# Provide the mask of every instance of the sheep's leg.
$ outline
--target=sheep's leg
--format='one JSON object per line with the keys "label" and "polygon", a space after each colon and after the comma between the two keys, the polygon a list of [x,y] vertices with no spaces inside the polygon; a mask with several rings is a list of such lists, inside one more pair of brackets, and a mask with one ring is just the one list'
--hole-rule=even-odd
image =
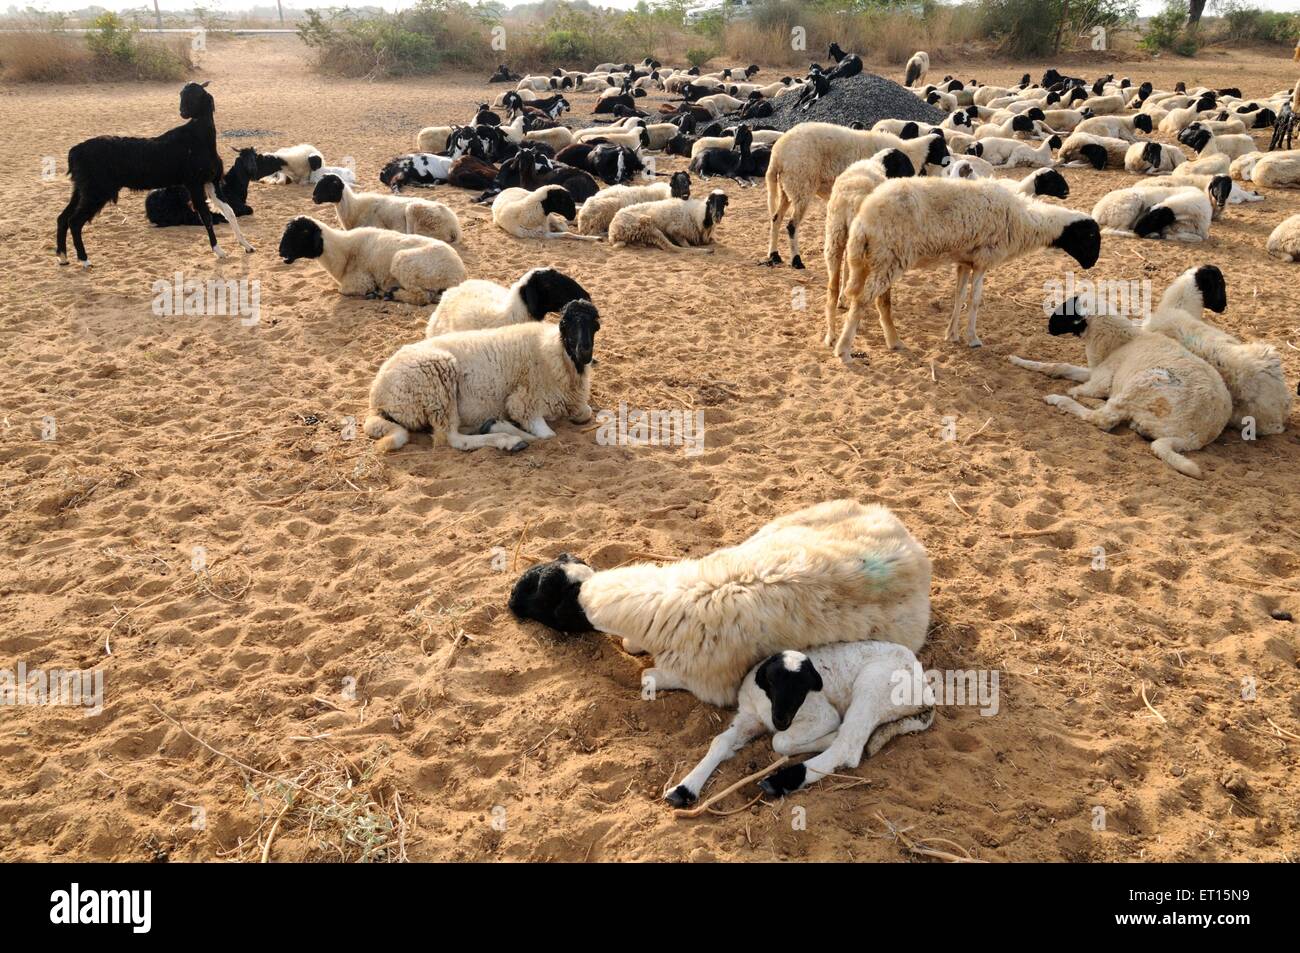
{"label": "sheep's leg", "polygon": [[696,801],[703,786],[720,765],[731,758],[750,742],[766,730],[762,722],[750,712],[741,711],[737,713],[730,726],[714,738],[705,756],[685,778],[664,795],[665,799],[675,807],[685,807]]}
{"label": "sheep's leg", "polygon": [[247,253],[252,253],[255,249],[245,238],[237,221],[237,216],[232,208],[217,192],[214,183],[210,182],[205,186],[206,195],[217,207],[231,226],[236,239]]}
{"label": "sheep's leg", "polygon": [[965,299],[967,282],[970,275],[970,270],[965,264],[957,263],[957,284],[954,296],[953,309],[946,336],[948,341],[956,343],[959,339],[960,316]]}
{"label": "sheep's leg", "polygon": [[689,690],[687,686],[679,676],[663,668],[649,668],[642,672],[641,680],[643,687],[649,687],[654,691],[668,691]]}
{"label": "sheep's leg", "polygon": [[79,262],[83,268],[89,268],[90,264],[84,245],[82,237],[82,229],[97,213],[105,203],[101,201],[97,203],[87,200],[83,195],[78,207],[72,215],[69,223],[75,251]]}
{"label": "sheep's leg", "polygon": [[769,252],[768,257],[762,264],[776,265],[781,263],[781,257],[777,248],[778,237],[780,229],[780,223],[788,211],[790,204],[789,198],[776,180],[769,174],[768,185],[768,206],[770,217]]}
{"label": "sheep's leg", "polygon": [[622,638],[622,644],[623,650],[627,653],[633,655],[642,655],[647,654],[647,650],[643,648],[632,640],[628,638]]}
{"label": "sheep's leg", "polygon": [[876,306],[886,345],[890,350],[897,350],[901,347],[892,318],[892,293],[890,289],[886,289],[884,293],[876,297]]}
{"label": "sheep's leg", "polygon": [[555,432],[550,428],[543,417],[538,416],[531,419],[528,423],[526,429],[534,436],[540,439],[548,439],[556,436]]}
{"label": "sheep's leg", "polygon": [[828,347],[833,345],[838,329],[836,314],[842,290],[843,254],[845,242],[833,235],[826,238],[824,253],[828,276],[825,309],[827,324],[827,332],[823,342]]}
{"label": "sheep's leg", "polygon": [[977,334],[976,325],[979,308],[981,304],[984,281],[984,270],[975,270],[971,291],[971,297],[967,314],[968,331],[967,340],[968,345],[973,348],[980,347],[982,343]]}
{"label": "sheep's leg", "polygon": [[1078,381],[1088,381],[1091,373],[1090,368],[1062,363],[1032,361],[1013,355],[1007,359],[1012,363],[1020,367],[1038,372],[1047,376]]}
{"label": "sheep's leg", "polygon": [[67,265],[66,243],[67,233],[70,219],[80,204],[81,198],[79,190],[74,187],[70,200],[58,217],[57,222],[56,257],[61,265]]}
{"label": "sheep's leg", "polygon": [[1045,396],[1044,401],[1093,424],[1103,431],[1111,430],[1125,419],[1125,415],[1117,410],[1109,401],[1097,409],[1092,409],[1080,404],[1072,398],[1064,395],[1053,394]]}
{"label": "sheep's leg", "polygon": [[880,661],[864,666],[855,681],[854,694],[833,742],[824,752],[800,764],[784,767],[760,783],[766,794],[779,797],[813,783],[843,767],[855,768],[859,765],[867,744],[876,728],[883,723],[923,711],[924,705],[898,705],[891,699],[895,663],[886,661]]}
{"label": "sheep's leg", "polygon": [[1104,399],[1109,396],[1112,375],[1104,373],[1103,374],[1090,376],[1089,379],[1068,390],[1067,393],[1070,397]]}
{"label": "sheep's leg", "polygon": [[788,737],[788,732],[780,732],[773,735],[772,745],[774,751],[778,754],[788,756],[807,753],[820,753],[829,749],[833,743],[837,734],[837,730],[833,730],[816,738],[810,739],[798,738],[792,739]]}
{"label": "sheep's leg", "polygon": [[509,433],[494,433],[467,435],[459,432],[460,420],[455,402],[457,395],[453,392],[450,396],[452,403],[447,420],[447,437],[449,445],[458,450],[467,451],[487,447],[492,447],[510,452],[516,452],[527,447],[527,442]]}
{"label": "sheep's leg", "polygon": [[216,237],[210,211],[203,191],[199,186],[191,184],[188,188],[192,204],[206,230],[210,243],[210,247],[218,259],[223,259],[228,256],[220,246]]}
{"label": "sheep's leg", "polygon": [[807,213],[809,203],[806,199],[794,202],[790,214],[790,219],[786,226],[786,230],[789,238],[791,251],[791,267],[801,270],[805,268],[799,250],[797,232],[799,225]]}
{"label": "sheep's leg", "polygon": [[530,443],[539,438],[533,434],[516,426],[508,421],[497,419],[488,420],[480,429],[478,433],[501,433],[508,434]]}

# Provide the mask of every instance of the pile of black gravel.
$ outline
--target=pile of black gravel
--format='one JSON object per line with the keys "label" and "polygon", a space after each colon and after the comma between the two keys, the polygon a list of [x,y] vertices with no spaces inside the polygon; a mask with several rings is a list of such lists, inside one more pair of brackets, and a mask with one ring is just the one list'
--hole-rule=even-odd
{"label": "pile of black gravel", "polygon": [[787,131],[799,123],[811,121],[832,123],[848,126],[856,121],[868,128],[881,119],[891,118],[938,124],[945,118],[946,113],[926,103],[906,88],[878,75],[864,72],[850,78],[834,81],[828,93],[805,110],[797,106],[798,94],[789,94],[774,101],[775,110],[772,116],[753,121],[753,125]]}

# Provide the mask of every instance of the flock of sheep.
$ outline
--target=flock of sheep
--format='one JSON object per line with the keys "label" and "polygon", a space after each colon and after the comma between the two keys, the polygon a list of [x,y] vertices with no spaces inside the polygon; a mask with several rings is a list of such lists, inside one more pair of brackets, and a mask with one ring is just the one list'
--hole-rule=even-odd
{"label": "flock of sheep", "polygon": [[[826,344],[846,364],[866,307],[875,305],[887,347],[899,347],[890,289],[907,271],[952,263],[957,280],[947,339],[978,347],[977,321],[987,271],[1036,250],[1057,249],[1086,269],[1098,262],[1102,235],[1199,242],[1230,204],[1265,200],[1255,190],[1300,186],[1300,151],[1259,151],[1250,130],[1275,126],[1287,136],[1300,106],[1300,86],[1251,102],[1234,89],[1160,89],[1107,76],[1092,82],[1052,71],[1001,88],[951,79],[924,86],[929,57],[919,52],[905,69],[908,87],[947,116],[935,125],[887,118],[868,129],[805,121],[784,133],[760,126],[776,99],[833,96],[835,79],[862,71],[861,59],[832,45],[833,66],[768,84],[751,83],[757,66],[708,74],[644,64],[602,64],[591,72],[515,77],[502,65],[489,81],[516,84],[462,125],[420,129],[414,152],[393,157],[379,174],[389,193],[357,192],[353,169],[327,166],[319,150],[304,144],[265,155],[243,149],[228,170],[217,151],[212,96],[196,83],[181,91],[183,125],[151,140],[101,136],[74,147],[68,156],[74,194],[58,221],[58,254],[65,264],[67,231],[84,266],[83,226],[123,188],[148,189],[147,218],[156,225],[202,224],[221,257],[206,199],[214,202],[247,252],[238,221],[252,180],[306,183],[316,204],[334,204],[339,227],[303,215],[286,224],[278,250],[285,263],[315,258],[346,294],[435,306],[423,339],[401,347],[377,370],[363,430],[389,452],[424,430],[455,448],[517,450],[555,435],[548,420],[591,420],[591,371],[600,315],[580,283],[552,268],[531,269],[508,286],[469,276],[455,247],[463,238],[456,213],[444,203],[401,193],[405,187],[443,184],[476,190],[496,226],[516,239],[607,241],[610,247],[708,251],[729,202],[720,188],[692,198],[692,177],[766,181],[770,267],[784,263],[778,245],[783,222],[793,268],[804,268],[797,231],[816,199],[825,202]],[[596,571],[569,555],[525,572],[510,596],[512,612],[565,632],[594,630],[619,635],[627,651],[655,656],[644,677],[658,690],[685,689],[709,703],[741,708],[698,767],[665,795],[677,807],[691,803],[715,767],[760,732],[772,732],[779,754],[819,753],[764,780],[767,792],[780,795],[858,761],[897,734],[926,728],[934,715],[926,699],[893,700],[890,677],[914,665],[928,627],[930,564],[923,548],[888,509],[840,499],[781,517],[742,543],[697,560]],[[1010,359],[1015,365],[1077,383],[1046,401],[1107,431],[1126,421],[1166,464],[1191,477],[1202,473],[1184,454],[1212,443],[1228,425],[1253,425],[1261,436],[1283,432],[1293,400],[1274,347],[1233,337],[1204,318],[1227,307],[1226,282],[1214,265],[1196,264],[1171,285],[1152,314],[1139,322],[1069,299],[1047,320],[1050,334],[1081,337],[1087,366]],[[1087,212],[1068,208],[1069,185],[1059,168],[1124,169],[1153,181],[1113,190]],[[569,90],[600,92],[594,111],[611,121],[575,132],[561,123]],[[1300,260],[1300,215],[1274,230],[1267,250],[1283,260]],[[689,172],[658,173],[653,152],[689,158]],[[637,105],[652,88],[676,97],[652,116]],[[1019,180],[994,178],[999,168],[1028,170]],[[1157,131],[1182,146],[1147,138]]]}

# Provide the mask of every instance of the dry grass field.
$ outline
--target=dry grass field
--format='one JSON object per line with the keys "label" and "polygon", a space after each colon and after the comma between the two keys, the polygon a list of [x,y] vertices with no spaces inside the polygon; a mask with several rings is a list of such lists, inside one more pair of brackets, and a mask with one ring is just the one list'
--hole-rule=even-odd
{"label": "dry grass field", "polygon": [[[894,293],[903,351],[886,352],[873,318],[859,332],[865,358],[846,370],[822,345],[821,208],[802,230],[808,271],[759,268],[766,244],[764,190],[724,185],[732,200],[711,256],[508,238],[463,191],[435,190],[462,217],[469,274],[509,284],[530,266],[556,265],[589,288],[601,312],[593,406],[704,411],[705,448],[600,446],[594,429],[558,422],[558,437],[514,455],[431,449],[427,436],[386,458],[346,424],[363,416],[373,371],[396,347],[421,337],[429,309],[342,297],[315,263],[281,264],[275,248],[290,216],[315,213],[308,187],[253,184],[243,225],[257,252],[214,261],[201,229],[148,227],[140,194],[127,194],[85,230],[93,269],[55,265],[55,218],[70,194],[63,162],[70,146],[95,133],[154,134],[177,123],[175,84],[90,86],[0,86],[0,234],[5,248],[0,341],[0,667],[103,670],[105,708],[19,707],[0,710],[0,857],[22,860],[908,860],[923,846],[989,861],[1282,860],[1300,849],[1298,628],[1270,613],[1300,610],[1300,449],[1296,428],[1250,443],[1231,430],[1195,457],[1207,478],[1180,477],[1126,428],[1107,435],[1043,403],[1059,384],[1007,364],[1008,354],[1082,363],[1082,345],[1046,334],[1043,284],[1074,264],[1062,254],[1038,254],[988,276],[977,351],[943,342],[954,281],[950,270],[913,273]],[[738,791],[704,819],[677,820],[659,796],[697,760],[728,714],[677,691],[641,700],[638,659],[605,636],[563,637],[511,618],[504,601],[518,571],[567,549],[599,566],[701,555],[794,508],[841,495],[888,504],[927,548],[934,562],[933,629],[922,657],[928,668],[998,671],[999,712],[945,706],[930,731],[900,739],[857,769],[771,805]],[[225,145],[315,143],[333,163],[351,155],[365,187],[425,124],[464,121],[489,91],[478,74],[393,82],[325,81],[307,71],[294,39],[214,41],[201,59]],[[1265,256],[1268,232],[1300,207],[1300,194],[1271,192],[1264,203],[1232,207],[1203,246],[1106,238],[1091,278],[1151,282],[1155,295],[1190,265],[1217,263],[1228,278],[1227,329],[1278,345],[1290,381],[1300,378],[1296,270]],[[1296,81],[1291,60],[1242,52],[1133,62],[1077,58],[1069,71],[1271,92]],[[234,317],[155,316],[153,282],[177,274],[259,281],[261,323],[247,328]],[[933,73],[1009,82],[1048,63],[935,62]],[[1070,206],[1085,209],[1132,175],[1069,169]],[[773,759],[762,740],[718,772],[716,791]],[[57,176],[41,177],[43,156],[57,156]]]}

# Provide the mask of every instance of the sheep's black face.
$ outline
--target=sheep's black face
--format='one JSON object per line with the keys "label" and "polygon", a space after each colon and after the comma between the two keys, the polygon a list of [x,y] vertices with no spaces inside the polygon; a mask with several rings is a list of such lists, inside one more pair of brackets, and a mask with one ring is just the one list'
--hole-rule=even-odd
{"label": "sheep's black face", "polygon": [[1159,168],[1162,160],[1162,152],[1160,144],[1153,142],[1149,142],[1144,145],[1142,152],[1142,161],[1152,168]]}
{"label": "sheep's black face", "polygon": [[255,160],[256,162],[254,178],[260,179],[275,174],[285,167],[286,164],[284,160],[276,156],[258,153]]}
{"label": "sheep's black face", "polygon": [[1079,151],[1094,169],[1101,170],[1105,168],[1108,160],[1108,154],[1105,148],[1099,144],[1091,143],[1080,147]]}
{"label": "sheep's black face", "polygon": [[309,156],[308,161],[309,168],[313,171],[319,170],[323,164],[323,160],[321,156],[316,154]]}
{"label": "sheep's black face", "polygon": [[673,198],[684,200],[689,199],[691,186],[689,173],[680,171],[673,173],[670,179],[670,193]]}
{"label": "sheep's black face", "polygon": [[1064,177],[1057,170],[1048,168],[1038,173],[1034,180],[1035,195],[1054,197],[1060,199],[1066,199],[1069,195],[1069,186]]}
{"label": "sheep's black face", "polygon": [[1226,206],[1232,190],[1232,181],[1229,175],[1218,175],[1212,179],[1207,190],[1213,202],[1221,209]]}
{"label": "sheep's black face", "polygon": [[728,203],[728,197],[722,191],[714,191],[706,201],[706,208],[703,223],[706,229],[714,226],[722,220]]}
{"label": "sheep's black face", "polygon": [[1253,128],[1267,128],[1272,126],[1276,123],[1277,116],[1275,112],[1268,108],[1262,108],[1256,113]]}
{"label": "sheep's black face", "polygon": [[543,211],[548,214],[558,214],[568,221],[572,221],[576,216],[576,205],[572,196],[562,187],[555,187],[547,191],[541,206]]}
{"label": "sheep's black face", "polygon": [[1211,132],[1206,129],[1202,128],[1197,130],[1193,135],[1189,137],[1185,144],[1194,149],[1198,154],[1203,151],[1213,137]]}
{"label": "sheep's black face", "polygon": [[324,251],[323,234],[318,223],[308,217],[298,217],[289,222],[282,236],[279,247],[279,255],[285,263],[292,263],[301,258],[318,258]]}
{"label": "sheep's black face", "polygon": [[926,98],[926,102],[932,105],[940,102],[940,98],[936,92],[930,92]]}
{"label": "sheep's black face", "polygon": [[312,198],[314,204],[337,203],[341,201],[344,193],[344,183],[338,175],[328,174],[321,178],[314,188]]}
{"label": "sheep's black face", "polygon": [[1063,144],[1061,138],[1057,135],[1052,135],[1047,141],[1049,148],[1054,151],[1059,150]]}
{"label": "sheep's black face", "polygon": [[737,150],[742,151],[749,149],[752,145],[753,139],[753,133],[749,126],[745,125],[741,125],[736,131],[734,143]]}
{"label": "sheep's black face", "polygon": [[1153,125],[1151,116],[1139,113],[1134,117],[1134,128],[1145,133],[1151,134],[1153,130]]}
{"label": "sheep's black face", "polygon": [[1023,114],[1032,121],[1045,121],[1045,114],[1041,108],[1037,107],[1032,107]]}
{"label": "sheep's black face", "polygon": [[1227,306],[1226,284],[1223,274],[1217,266],[1211,265],[1206,265],[1198,268],[1195,274],[1195,283],[1201,295],[1204,307],[1216,313],[1223,313]]}
{"label": "sheep's black face", "polygon": [[1055,92],[1050,92],[1046,98],[1045,103],[1048,105],[1054,105],[1061,102],[1061,98],[1059,94]]}
{"label": "sheep's black face", "polygon": [[1050,315],[1048,329],[1049,333],[1054,336],[1061,336],[1066,334],[1083,335],[1087,328],[1087,318],[1080,310],[1078,296],[1068,299]]}
{"label": "sheep's black face", "polygon": [[1175,92],[1180,93],[1186,93],[1186,85],[1185,81],[1178,81],[1175,86]]}
{"label": "sheep's black face", "polygon": [[1190,145],[1191,140],[1204,128],[1197,122],[1193,122],[1181,131],[1176,137],[1178,141],[1186,145]]}
{"label": "sheep's black face", "polygon": [[565,305],[562,311],[559,330],[563,345],[568,356],[577,370],[581,372],[591,363],[594,351],[594,337],[600,326],[598,311],[588,300],[575,300]]}
{"label": "sheep's black face", "polygon": [[590,300],[591,296],[580,284],[573,279],[552,268],[542,268],[531,271],[519,292],[531,318],[541,321],[547,313],[561,311],[569,302],[577,300]]}
{"label": "sheep's black face", "polygon": [[934,135],[931,140],[926,157],[926,164],[941,166],[947,166],[950,161],[950,154],[945,140],[942,135]]}
{"label": "sheep's black face", "polygon": [[1176,222],[1176,215],[1170,208],[1161,206],[1152,209],[1140,217],[1134,225],[1133,230],[1136,235],[1144,238],[1150,235],[1158,235]]}
{"label": "sheep's black face", "polygon": [[532,567],[519,578],[513,588],[508,603],[509,610],[518,618],[536,620],[557,631],[575,633],[591,631],[592,627],[581,605],[579,597],[582,584],[594,574],[592,569],[580,559],[565,553],[554,561]]}
{"label": "sheep's black face", "polygon": [[981,157],[984,150],[983,144],[976,142],[969,146],[966,151],[966,154],[978,157]]}
{"label": "sheep's black face", "polygon": [[903,125],[899,132],[899,138],[905,140],[910,140],[918,138],[920,134],[919,125],[915,122],[908,122]]}
{"label": "sheep's black face", "polygon": [[1099,256],[1101,235],[1097,222],[1091,218],[1084,218],[1068,224],[1052,245],[1064,251],[1072,257],[1085,269],[1091,268],[1096,262]]}
{"label": "sheep's black face", "polygon": [[1138,89],[1138,97],[1140,101],[1144,101],[1152,93],[1154,88],[1152,83],[1148,81],[1141,83]]}
{"label": "sheep's black face", "polygon": [[892,149],[887,151],[881,162],[886,178],[914,177],[916,173],[915,166],[907,155],[898,149]]}
{"label": "sheep's black face", "polygon": [[1065,99],[1065,104],[1067,107],[1076,102],[1088,99],[1086,94],[1080,87],[1074,87]]}
{"label": "sheep's black face", "polygon": [[1020,114],[1013,117],[1011,127],[1012,132],[1019,132],[1026,133],[1033,132],[1034,128],[1034,119],[1027,115]]}
{"label": "sheep's black face", "polygon": [[180,116],[185,119],[190,119],[199,116],[214,113],[214,101],[212,97],[206,90],[207,82],[201,84],[191,82],[184,86],[180,94]]}
{"label": "sheep's black face", "polygon": [[780,732],[789,728],[807,696],[811,692],[821,691],[823,687],[822,678],[810,659],[801,652],[788,651],[772,655],[760,665],[755,674],[756,684],[770,700],[773,726]]}

